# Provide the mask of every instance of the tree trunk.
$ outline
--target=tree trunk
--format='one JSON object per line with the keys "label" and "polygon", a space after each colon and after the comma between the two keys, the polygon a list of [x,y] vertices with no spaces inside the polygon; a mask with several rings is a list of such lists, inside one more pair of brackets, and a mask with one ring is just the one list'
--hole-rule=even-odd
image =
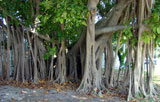
{"label": "tree trunk", "polygon": [[101,90],[102,86],[101,80],[101,76],[99,76],[100,70],[96,68],[95,51],[95,21],[96,11],[97,7],[96,7],[99,1],[100,0],[88,0],[88,6],[89,14],[87,20],[87,27],[86,44],[86,52],[85,63],[85,67],[84,65],[85,69],[84,74],[80,85],[78,89],[80,91],[86,92],[90,92],[94,90],[97,91],[97,90]]}
{"label": "tree trunk", "polygon": [[34,36],[34,55],[33,56],[35,61],[34,62],[34,83],[37,83],[39,79],[38,78],[38,73],[37,60],[37,38],[38,37]]}
{"label": "tree trunk", "polygon": [[6,73],[7,71],[6,76],[7,74],[6,79],[8,82],[10,78],[10,42],[11,38],[10,40],[11,34],[9,22],[9,18],[7,16],[6,22],[7,20],[7,33],[8,37],[7,40],[7,60]]}
{"label": "tree trunk", "polygon": [[110,85],[113,87],[114,73],[115,66],[117,57],[118,51],[120,44],[120,43],[122,32],[120,32],[120,35],[119,35],[116,47],[115,54],[113,61],[112,69],[111,74]]}
{"label": "tree trunk", "polygon": [[142,50],[142,43],[141,38],[143,31],[142,22],[144,18],[143,14],[144,16],[144,0],[140,0],[139,2],[138,9],[139,10],[138,15],[138,23],[140,26],[140,27],[137,33],[138,33],[138,40],[136,52],[135,66],[134,71],[134,94],[135,96],[139,96],[140,92],[139,87],[140,87],[140,83],[139,85],[140,81],[140,77],[141,69],[140,71],[141,67],[141,62],[142,52],[141,54]]}
{"label": "tree trunk", "polygon": [[25,55],[24,42],[24,30],[21,36],[20,34],[21,38],[20,36],[21,40],[21,56],[20,54],[21,60],[21,79],[24,84],[25,80],[25,76],[24,67]]}
{"label": "tree trunk", "polygon": [[112,70],[113,60],[113,51],[112,44],[112,40],[109,40],[107,44],[107,48],[104,50],[106,50],[105,53],[105,86],[109,88],[110,87],[111,87],[109,83],[110,83],[111,77],[111,72],[113,69]]}
{"label": "tree trunk", "polygon": [[[51,62],[49,68],[49,80],[52,82],[53,81],[54,73],[53,74],[54,70],[54,64],[53,66],[54,61],[54,57],[55,56],[51,55]],[[54,46],[54,44],[52,44],[52,49]]]}
{"label": "tree trunk", "polygon": [[57,67],[56,71],[57,69],[56,74],[56,76],[57,74],[55,82],[61,83],[61,84],[65,82],[66,82],[66,71],[67,73],[66,64],[66,54],[65,50],[66,51],[64,38],[61,42],[61,46],[59,52],[58,52]]}

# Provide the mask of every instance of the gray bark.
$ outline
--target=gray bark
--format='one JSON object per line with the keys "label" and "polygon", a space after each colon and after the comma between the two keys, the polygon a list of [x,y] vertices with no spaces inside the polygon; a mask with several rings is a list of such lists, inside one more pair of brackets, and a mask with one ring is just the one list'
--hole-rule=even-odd
{"label": "gray bark", "polygon": [[67,72],[66,65],[66,54],[65,50],[66,51],[64,38],[61,42],[61,46],[59,51],[58,54],[57,64],[56,75],[56,80],[53,82],[57,82],[62,84],[62,83],[66,82],[67,78],[66,77],[66,70]]}
{"label": "gray bark", "polygon": [[7,63],[6,70],[7,74],[6,72],[7,77],[6,75],[6,80],[9,81],[10,77],[10,46],[11,34],[9,22],[9,18],[7,16],[6,22],[7,20],[7,37],[8,35],[7,42]]}
{"label": "gray bark", "polygon": [[86,50],[85,65],[84,74],[80,85],[78,89],[79,90],[83,91],[84,92],[89,92],[95,90],[93,89],[100,90],[101,90],[101,77],[99,76],[99,72],[96,68],[95,51],[95,20],[97,5],[99,1],[100,0],[88,0],[88,7],[87,5],[90,14],[89,15],[87,19],[87,27],[86,44]]}
{"label": "gray bark", "polygon": [[120,45],[121,35],[122,37],[122,32],[120,32],[120,35],[119,35],[116,47],[115,54],[113,61],[112,70],[111,72],[111,76],[110,83],[113,88],[114,73],[115,65],[117,57],[118,51]]}

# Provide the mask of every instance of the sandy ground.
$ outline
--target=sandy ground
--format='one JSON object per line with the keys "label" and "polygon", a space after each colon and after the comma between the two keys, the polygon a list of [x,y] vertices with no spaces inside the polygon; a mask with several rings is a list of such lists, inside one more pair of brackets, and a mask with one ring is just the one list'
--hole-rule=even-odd
{"label": "sandy ground", "polygon": [[78,93],[72,90],[64,91],[59,92],[55,90],[39,89],[31,89],[16,87],[11,86],[7,85],[5,86],[0,86],[0,102],[125,102],[125,100],[121,98],[117,97],[104,98],[96,97],[90,97],[92,96],[87,97],[84,95]]}

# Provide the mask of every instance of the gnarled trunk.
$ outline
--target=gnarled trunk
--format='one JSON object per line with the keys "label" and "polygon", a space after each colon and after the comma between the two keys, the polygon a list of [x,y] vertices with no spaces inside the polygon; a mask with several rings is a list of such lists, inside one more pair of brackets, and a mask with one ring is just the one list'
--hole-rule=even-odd
{"label": "gnarled trunk", "polygon": [[101,76],[99,76],[99,72],[102,70],[98,71],[100,70],[96,68],[95,51],[95,20],[97,5],[99,1],[100,0],[88,0],[88,6],[89,14],[87,20],[87,26],[86,43],[86,48],[85,65],[84,74],[80,85],[78,89],[79,90],[83,91],[84,92],[89,92],[94,90],[92,89],[101,90]]}
{"label": "gnarled trunk", "polygon": [[59,51],[58,54],[57,65],[56,74],[56,78],[55,82],[62,83],[66,82],[66,71],[67,73],[66,64],[66,53],[65,42],[63,39],[61,42],[61,46]]}

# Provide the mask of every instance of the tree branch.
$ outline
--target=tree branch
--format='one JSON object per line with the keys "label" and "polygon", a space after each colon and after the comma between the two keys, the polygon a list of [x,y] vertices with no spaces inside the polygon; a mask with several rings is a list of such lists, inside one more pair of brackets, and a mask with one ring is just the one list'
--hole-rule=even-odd
{"label": "tree branch", "polygon": [[128,28],[128,26],[122,25],[115,25],[117,26],[113,26],[101,28],[96,30],[96,36],[99,35],[106,33],[117,31],[122,30],[126,28]]}
{"label": "tree branch", "polygon": [[29,32],[30,32],[35,35],[41,38],[42,39],[43,39],[47,41],[51,41],[49,37],[47,36],[42,35],[37,32],[33,29],[25,26],[23,23],[24,22],[22,22],[15,17],[9,14],[1,7],[0,6],[0,10],[1,10],[11,18],[19,23],[19,25],[20,25]]}
{"label": "tree branch", "polygon": [[138,25],[140,26],[136,25],[135,24],[134,28],[131,26],[133,25],[126,25],[128,26],[122,25],[118,25],[106,27],[98,29],[97,28],[95,34],[96,32],[96,36],[103,35],[104,34],[113,32],[118,31],[125,29],[129,28],[127,27],[131,27],[134,29],[138,29],[136,28],[142,27],[144,32],[144,30],[146,30],[150,32],[152,32],[152,30],[148,27],[150,26],[146,26],[144,24]]}

